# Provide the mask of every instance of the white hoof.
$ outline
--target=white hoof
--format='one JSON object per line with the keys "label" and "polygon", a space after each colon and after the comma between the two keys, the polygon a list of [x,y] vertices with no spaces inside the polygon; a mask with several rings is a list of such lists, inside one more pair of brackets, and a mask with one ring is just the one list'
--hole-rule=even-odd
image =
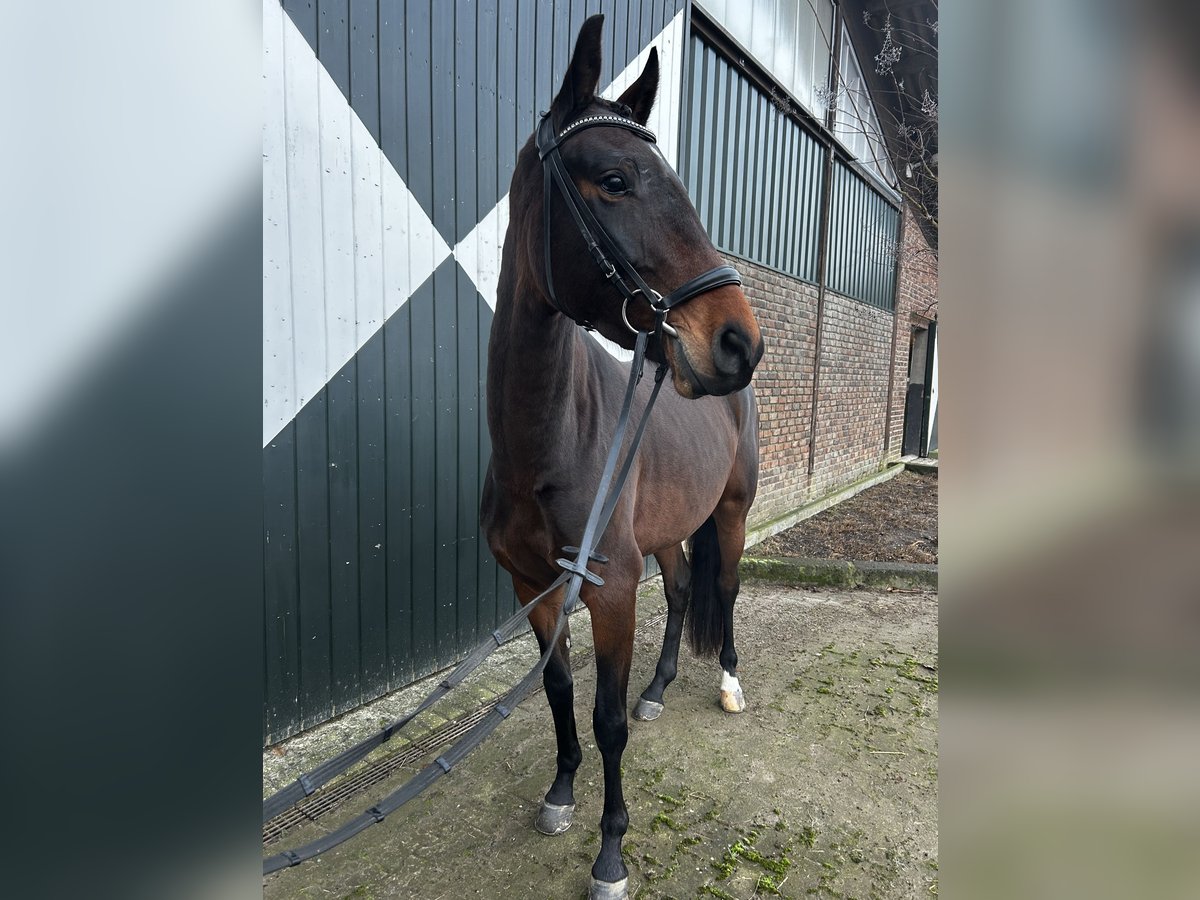
{"label": "white hoof", "polygon": [[661,715],[664,710],[664,704],[657,702],[639,698],[633,714],[635,719],[643,721],[651,721],[656,719]]}
{"label": "white hoof", "polygon": [[737,677],[723,671],[720,695],[720,705],[725,712],[736,714],[745,710],[745,699]]}
{"label": "white hoof", "polygon": [[568,830],[572,823],[575,804],[559,805],[543,802],[535,822],[535,829],[540,833],[551,836],[562,834]]}
{"label": "white hoof", "polygon": [[602,882],[591,877],[588,898],[588,900],[628,900],[628,877],[616,882]]}

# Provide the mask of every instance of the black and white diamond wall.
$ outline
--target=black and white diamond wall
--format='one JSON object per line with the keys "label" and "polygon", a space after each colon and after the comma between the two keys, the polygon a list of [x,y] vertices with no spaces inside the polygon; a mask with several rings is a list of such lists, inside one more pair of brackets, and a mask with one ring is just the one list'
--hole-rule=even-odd
{"label": "black and white diamond wall", "polygon": [[674,162],[678,150],[685,0],[545,0],[263,1],[264,97],[264,276],[263,363],[265,678],[264,740],[277,741],[452,662],[515,607],[510,581],[489,555],[478,529],[479,486],[489,453],[483,398],[486,352],[508,210],[507,194],[516,155],[560,83],[579,27],[589,14],[605,13],[605,95],[614,96],[636,77],[652,45],[662,54],[663,82],[652,122],[666,157]]}

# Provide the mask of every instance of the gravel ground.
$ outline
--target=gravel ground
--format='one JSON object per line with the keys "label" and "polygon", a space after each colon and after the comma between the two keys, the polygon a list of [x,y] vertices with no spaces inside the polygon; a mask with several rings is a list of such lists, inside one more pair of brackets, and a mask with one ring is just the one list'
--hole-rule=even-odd
{"label": "gravel ground", "polygon": [[[937,895],[938,664],[936,593],[808,591],[762,584],[744,584],[736,610],[740,675],[749,705],[741,716],[726,715],[717,707],[719,665],[681,653],[679,678],[666,692],[667,709],[656,722],[632,722],[623,768],[630,821],[625,847],[633,900],[749,900],[753,897],[926,898]],[[554,733],[543,696],[531,697],[479,750],[419,799],[326,856],[266,878],[265,898],[412,898],[418,900],[583,898],[597,846],[603,781],[589,722],[596,674],[590,662],[576,666],[576,710],[585,757],[576,782],[577,818],[569,832],[553,839],[536,833],[531,822],[554,770]],[[411,770],[356,796],[326,817],[296,826],[266,853],[305,842],[369,806],[396,787]],[[663,631],[658,625],[638,631],[630,690],[631,704],[652,674]],[[639,594],[639,621],[656,615],[664,605],[657,578]],[[572,620],[575,653],[590,647],[590,623],[584,613]],[[524,639],[528,662],[535,656],[532,639]]]}
{"label": "gravel ground", "polygon": [[938,476],[905,471],[888,481],[873,487],[751,548],[749,554],[756,557],[776,556],[893,562],[938,563]]}

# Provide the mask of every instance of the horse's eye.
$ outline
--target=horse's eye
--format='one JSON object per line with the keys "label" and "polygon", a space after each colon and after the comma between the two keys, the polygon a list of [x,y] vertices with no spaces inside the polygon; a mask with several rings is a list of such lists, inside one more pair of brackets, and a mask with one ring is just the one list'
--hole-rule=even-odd
{"label": "horse's eye", "polygon": [[623,177],[618,174],[608,174],[601,179],[600,186],[605,192],[612,195],[619,195],[625,193],[627,189],[626,183]]}

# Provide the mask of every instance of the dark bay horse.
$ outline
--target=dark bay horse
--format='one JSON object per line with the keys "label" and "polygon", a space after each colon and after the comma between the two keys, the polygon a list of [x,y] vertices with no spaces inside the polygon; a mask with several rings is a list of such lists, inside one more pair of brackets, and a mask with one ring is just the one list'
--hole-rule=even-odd
{"label": "dark bay horse", "polygon": [[[669,326],[650,341],[648,357],[671,368],[621,500],[598,548],[608,560],[597,567],[605,584],[585,584],[581,597],[591,614],[597,672],[593,727],[603,761],[605,787],[601,849],[592,869],[591,898],[626,897],[628,872],[620,852],[629,819],[622,792],[620,760],[627,741],[627,692],[635,625],[635,597],[645,555],[653,554],[661,567],[669,610],[663,646],[653,679],[640,698],[634,716],[653,720],[663,711],[663,691],[675,677],[680,639],[686,622],[690,642],[700,654],[720,654],[722,709],[735,714],[744,708],[731,625],[747,514],[756,493],[758,462],[756,405],[749,379],[763,352],[760,331],[739,285],[723,285],[669,310]],[[487,409],[493,452],[484,486],[481,516],[491,550],[510,575],[523,605],[558,577],[562,547],[579,542],[616,422],[629,372],[576,325],[585,323],[628,349],[635,337],[623,320],[622,300],[590,256],[561,196],[545,207],[542,163],[532,137],[520,153],[509,196],[511,209],[489,347]],[[561,144],[561,158],[584,202],[648,285],[664,294],[723,262],[706,234],[680,180],[654,146],[626,127],[588,127]],[[620,116],[645,125],[658,91],[658,60],[653,49],[641,77],[614,103],[595,96],[601,65],[601,15],[583,24],[565,79],[549,113],[555,136],[587,116]],[[557,736],[557,772],[537,819],[538,830],[555,835],[569,827],[574,808],[573,781],[582,756],[575,727],[569,632],[563,632],[543,676]],[[562,588],[532,612],[531,624],[545,653],[562,603]],[[644,331],[653,329],[651,309],[627,306],[628,318]],[[644,407],[652,379],[640,383],[634,409]],[[553,290],[547,282],[546,254],[553,259]]]}

